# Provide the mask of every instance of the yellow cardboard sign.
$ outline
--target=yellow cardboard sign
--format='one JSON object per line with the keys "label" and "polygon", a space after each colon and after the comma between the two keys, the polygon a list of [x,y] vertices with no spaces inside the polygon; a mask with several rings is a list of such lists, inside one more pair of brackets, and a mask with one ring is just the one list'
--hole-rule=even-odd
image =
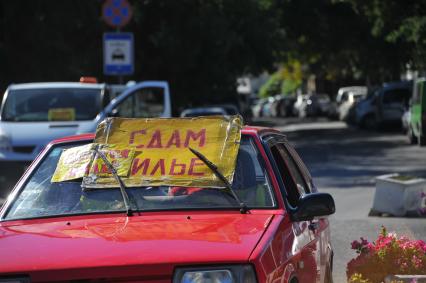
{"label": "yellow cardboard sign", "polygon": [[51,181],[56,182],[68,181],[90,176],[87,182],[94,178],[108,177],[112,176],[110,171],[102,159],[93,149],[96,145],[115,169],[120,177],[126,177],[129,175],[130,169],[133,159],[135,153],[133,149],[125,148],[121,148],[116,145],[103,145],[89,144],[86,145],[65,149],[61,155],[56,169]]}
{"label": "yellow cardboard sign", "polygon": [[50,182],[56,182],[67,181],[84,177],[85,173],[86,173],[91,162],[93,153],[91,152],[92,144],[88,144],[63,150],[52,178]]}
{"label": "yellow cardboard sign", "polygon": [[75,110],[74,108],[53,108],[48,110],[48,120],[51,121],[74,121],[76,117]]}
{"label": "yellow cardboard sign", "polygon": [[[200,152],[209,160],[217,166],[219,171],[232,183],[241,136],[242,121],[240,116],[223,117],[218,115],[209,117],[164,119],[159,118],[153,119],[141,119],[109,118],[98,126],[96,134],[95,143],[100,144],[109,144],[134,150],[134,157],[131,164],[128,176],[122,178],[126,186],[130,187],[151,186],[162,186],[215,187],[224,187],[223,182],[217,178],[211,170],[189,150],[190,147]],[[83,186],[90,188],[118,187],[117,183],[111,175],[105,176],[90,173],[83,179]]]}

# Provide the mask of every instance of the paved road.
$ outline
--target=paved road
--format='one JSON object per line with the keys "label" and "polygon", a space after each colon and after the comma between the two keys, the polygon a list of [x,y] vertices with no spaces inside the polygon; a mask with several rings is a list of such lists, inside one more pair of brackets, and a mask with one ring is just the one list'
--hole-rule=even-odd
{"label": "paved road", "polygon": [[335,253],[334,278],[337,283],[346,282],[346,264],[356,253],[350,249],[350,242],[362,236],[374,241],[381,226],[384,225],[388,230],[407,235],[414,238],[426,240],[426,218],[368,217],[374,194],[375,176],[383,174],[396,172],[404,174],[426,177],[426,148],[409,145],[405,137],[398,132],[370,132],[349,128],[344,124],[339,122],[313,121],[302,123],[292,120],[290,125],[287,124],[290,120],[269,120],[263,120],[263,124],[272,125],[286,133],[290,142],[294,145],[309,168],[316,182],[317,187],[322,191],[331,193],[335,199],[336,205],[336,214],[330,217],[332,228],[332,239]]}

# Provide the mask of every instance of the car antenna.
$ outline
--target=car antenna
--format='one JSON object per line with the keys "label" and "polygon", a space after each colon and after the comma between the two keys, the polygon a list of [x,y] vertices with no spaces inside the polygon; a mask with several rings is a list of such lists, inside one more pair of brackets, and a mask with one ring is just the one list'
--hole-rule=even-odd
{"label": "car antenna", "polygon": [[243,214],[247,213],[248,209],[248,208],[244,202],[240,200],[229,182],[218,169],[218,167],[204,156],[203,154],[196,150],[190,147],[189,146],[189,150],[201,160],[205,165],[211,169],[214,174],[224,183],[228,191],[240,205],[240,212]]}
{"label": "car antenna", "polygon": [[99,155],[110,171],[118,183],[119,185],[120,191],[122,195],[126,211],[127,216],[132,216],[133,214],[132,210],[129,203],[130,203],[128,195],[126,191],[126,188],[124,183],[118,174],[116,170],[109,160],[106,157],[104,153],[99,150],[98,146],[96,146],[95,148],[94,146],[94,151]]}

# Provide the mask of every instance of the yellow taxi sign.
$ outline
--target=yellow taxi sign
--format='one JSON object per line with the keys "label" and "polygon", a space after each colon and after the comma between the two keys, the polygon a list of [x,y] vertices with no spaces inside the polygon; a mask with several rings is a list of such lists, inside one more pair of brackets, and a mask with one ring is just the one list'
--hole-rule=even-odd
{"label": "yellow taxi sign", "polygon": [[62,150],[63,151],[58,162],[56,169],[52,177],[51,182],[59,182],[72,180],[84,177],[89,166],[91,162],[93,153],[91,151],[93,144],[85,145]]}

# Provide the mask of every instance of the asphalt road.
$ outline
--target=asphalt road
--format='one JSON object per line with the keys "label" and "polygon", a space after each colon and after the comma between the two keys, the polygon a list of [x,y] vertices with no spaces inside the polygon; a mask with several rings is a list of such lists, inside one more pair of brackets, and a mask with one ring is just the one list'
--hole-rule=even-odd
{"label": "asphalt road", "polygon": [[330,217],[333,248],[335,253],[334,268],[334,282],[346,282],[346,263],[357,254],[350,247],[350,242],[361,237],[365,237],[371,241],[375,239],[382,225],[400,235],[404,234],[413,238],[426,240],[426,218],[378,217],[369,217],[375,190],[375,176],[394,172],[426,178],[426,147],[422,148],[408,144],[406,137],[398,131],[369,132],[347,127],[344,123],[339,122],[319,121],[301,121],[293,119],[266,119],[258,121],[262,125],[273,126],[287,134],[288,139],[295,147],[309,168],[320,191],[327,192],[333,195],[336,203],[336,214]]}

